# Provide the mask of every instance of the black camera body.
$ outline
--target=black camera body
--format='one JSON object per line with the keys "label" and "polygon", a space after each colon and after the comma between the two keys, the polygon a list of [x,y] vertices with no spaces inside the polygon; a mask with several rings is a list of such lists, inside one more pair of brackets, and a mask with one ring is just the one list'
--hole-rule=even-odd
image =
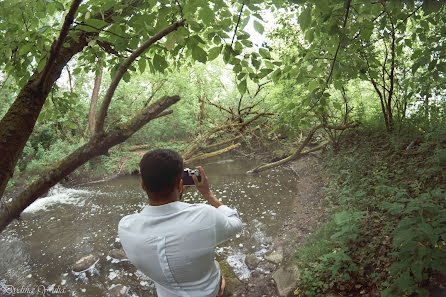
{"label": "black camera body", "polygon": [[195,185],[193,179],[192,180],[192,175],[196,175],[199,182],[201,181],[201,178],[200,173],[198,169],[194,169],[184,168],[183,175],[182,180],[183,178],[183,184],[184,186],[188,186]]}

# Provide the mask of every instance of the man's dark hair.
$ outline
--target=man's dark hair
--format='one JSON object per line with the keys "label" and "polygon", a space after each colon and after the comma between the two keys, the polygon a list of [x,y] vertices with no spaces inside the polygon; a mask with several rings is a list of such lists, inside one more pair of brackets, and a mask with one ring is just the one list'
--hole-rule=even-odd
{"label": "man's dark hair", "polygon": [[[183,159],[177,152],[166,149],[156,149],[145,154],[139,163],[142,180],[148,191],[154,194],[158,197],[170,195],[173,192],[175,184],[182,177],[183,171]],[[153,199],[154,197],[149,197]]]}

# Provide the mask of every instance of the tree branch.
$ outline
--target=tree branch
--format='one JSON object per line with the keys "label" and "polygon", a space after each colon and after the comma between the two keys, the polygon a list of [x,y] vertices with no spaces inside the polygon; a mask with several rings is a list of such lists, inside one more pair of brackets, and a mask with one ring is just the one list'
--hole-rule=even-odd
{"label": "tree branch", "polygon": [[244,7],[244,3],[243,2],[239,13],[239,14],[236,26],[235,28],[233,37],[231,43],[231,47],[232,47],[236,34],[241,18],[242,12]]}
{"label": "tree branch", "polygon": [[142,111],[129,121],[118,125],[114,128],[110,130],[108,134],[104,134],[93,137],[86,143],[70,154],[41,173],[39,178],[28,186],[13,199],[12,202],[2,204],[0,208],[0,231],[1,233],[14,218],[18,218],[21,212],[49,189],[56,184],[64,177],[69,174],[92,158],[101,155],[106,154],[111,147],[123,142],[150,121],[171,112],[165,110],[180,100],[180,96],[164,96],[152,104],[146,109]]}
{"label": "tree branch", "polygon": [[357,127],[360,124],[356,122],[355,123],[351,123],[341,126],[329,125],[321,124],[313,127],[305,139],[298,147],[293,154],[281,160],[267,164],[259,166],[247,172],[250,173],[257,173],[277,166],[282,165],[288,162],[296,159],[304,154],[306,154],[322,148],[325,144],[319,146],[303,153],[301,152],[310,141],[317,130],[324,128],[338,130],[345,130],[345,129]]}
{"label": "tree branch", "polygon": [[104,133],[104,123],[111,100],[118,85],[123,76],[128,69],[132,62],[138,57],[153,44],[165,36],[174,31],[179,27],[184,25],[185,20],[184,19],[180,21],[172,24],[159,32],[151,38],[146,41],[127,58],[119,67],[105,95],[101,106],[99,112],[96,122],[96,133]]}
{"label": "tree branch", "polygon": [[39,78],[34,83],[33,87],[38,88],[41,86],[45,85],[47,78],[48,74],[51,70],[54,65],[54,61],[55,61],[58,54],[67,35],[68,35],[69,29],[74,20],[74,17],[77,10],[82,1],[83,0],[74,0],[65,18],[65,20],[59,35],[59,37],[56,43],[53,43],[53,46],[51,48],[50,56]]}

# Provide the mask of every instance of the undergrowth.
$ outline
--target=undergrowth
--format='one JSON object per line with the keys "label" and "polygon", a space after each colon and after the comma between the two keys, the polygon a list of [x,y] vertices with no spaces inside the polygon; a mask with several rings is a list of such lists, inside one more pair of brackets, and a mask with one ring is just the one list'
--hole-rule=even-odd
{"label": "undergrowth", "polygon": [[[301,269],[301,275],[296,292],[304,296],[429,296],[429,290],[435,287],[440,287],[446,276],[446,131],[439,129],[428,131],[417,127],[390,135],[373,126],[363,125],[361,129],[344,136],[340,153],[328,152],[323,157],[325,186],[324,193],[329,205],[329,219],[317,232],[313,233],[304,246],[300,248],[296,254],[296,259]],[[413,149],[406,149],[412,140],[416,140]]]}

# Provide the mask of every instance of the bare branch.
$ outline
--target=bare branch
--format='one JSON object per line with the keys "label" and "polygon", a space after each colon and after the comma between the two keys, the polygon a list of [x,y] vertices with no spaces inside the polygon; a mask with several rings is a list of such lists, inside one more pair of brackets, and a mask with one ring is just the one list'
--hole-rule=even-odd
{"label": "bare branch", "polygon": [[281,160],[267,164],[259,166],[247,172],[250,173],[257,173],[261,171],[282,165],[288,162],[296,159],[304,154],[312,152],[321,148],[327,144],[322,144],[319,146],[306,152],[302,153],[302,151],[307,145],[310,141],[314,135],[316,131],[322,128],[338,130],[345,130],[345,129],[357,127],[360,124],[356,122],[354,123],[350,123],[342,126],[338,126],[321,124],[313,127],[305,139],[298,147],[293,154]]}

